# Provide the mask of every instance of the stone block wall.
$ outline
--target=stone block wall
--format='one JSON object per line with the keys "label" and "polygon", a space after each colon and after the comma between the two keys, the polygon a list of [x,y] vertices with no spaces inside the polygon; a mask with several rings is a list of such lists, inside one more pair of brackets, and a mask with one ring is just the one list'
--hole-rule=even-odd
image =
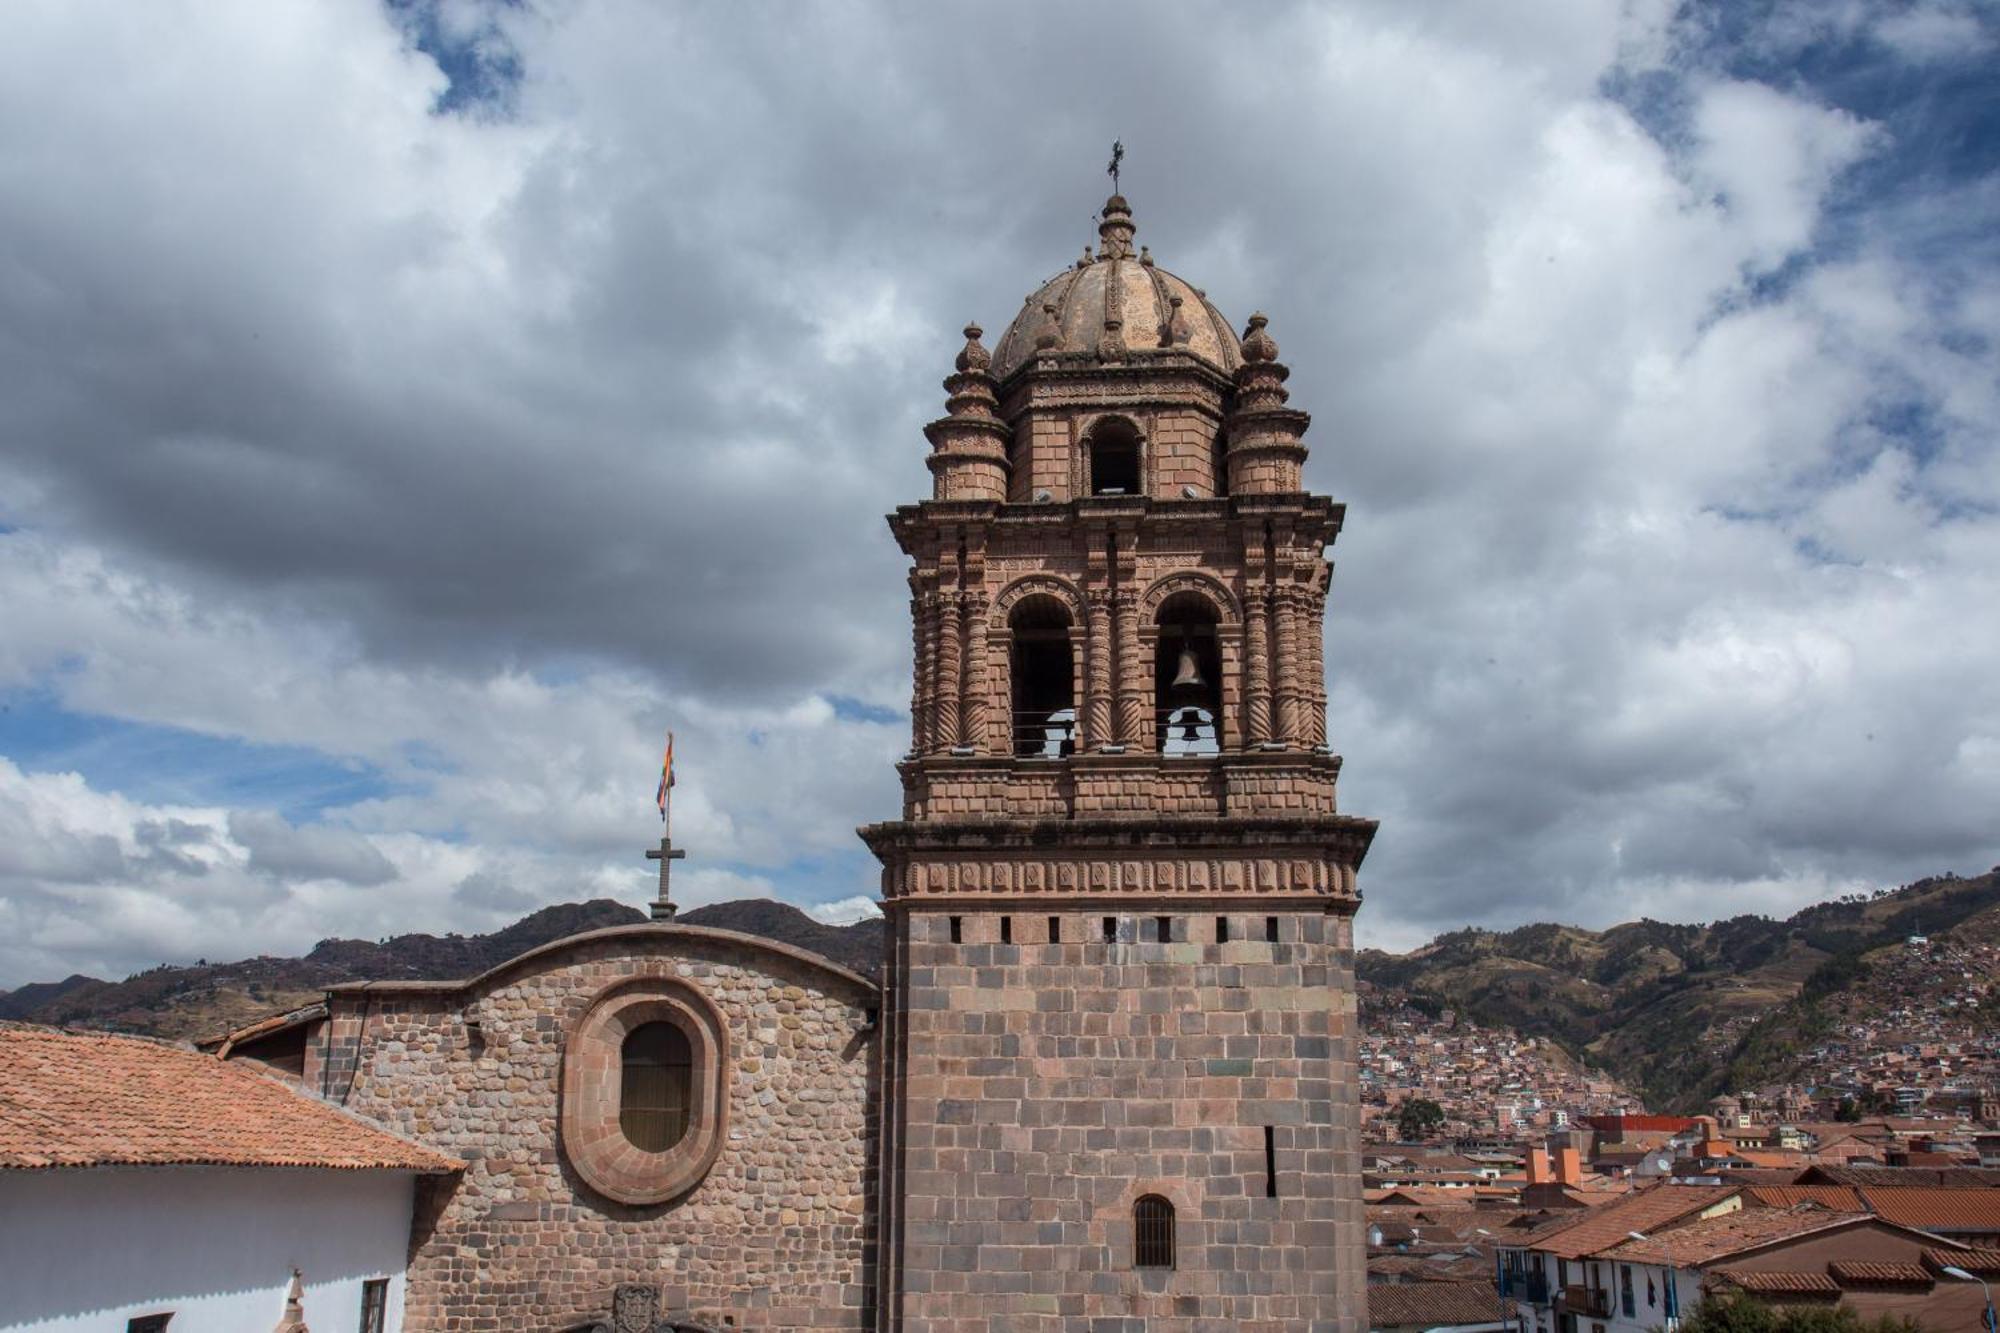
{"label": "stone block wall", "polygon": [[[590,936],[539,954],[473,990],[411,987],[335,992],[325,1062],[331,1095],[351,1109],[469,1162],[463,1177],[426,1197],[413,1239],[405,1330],[549,1330],[565,1317],[606,1309],[616,1282],[644,1282],[662,1287],[662,1311],[685,1311],[718,1327],[777,1330],[873,1328],[871,1277],[875,1045],[867,1014],[879,1002],[872,987],[775,950],[696,929],[642,927]],[[564,1149],[559,1101],[566,1040],[595,997],[617,982],[649,974],[679,978],[705,995],[724,1019],[728,1052],[725,1142],[705,1178],[678,1199],[646,1208],[616,1204],[594,1193],[576,1174]]]}
{"label": "stone block wall", "polygon": [[[1355,1097],[1351,916],[1212,899],[1200,909],[1111,910],[1023,901],[1015,913],[995,904],[954,915],[910,904],[894,910],[886,1186],[894,1240],[884,1277],[885,1328],[913,1333],[1128,1333],[1354,1333],[1365,1326],[1365,1289]],[[1164,1195],[1177,1209],[1177,1262],[1172,1271],[1136,1268],[1132,1217],[1137,1198]],[[1276,1177],[1267,1179],[1266,1129]]]}

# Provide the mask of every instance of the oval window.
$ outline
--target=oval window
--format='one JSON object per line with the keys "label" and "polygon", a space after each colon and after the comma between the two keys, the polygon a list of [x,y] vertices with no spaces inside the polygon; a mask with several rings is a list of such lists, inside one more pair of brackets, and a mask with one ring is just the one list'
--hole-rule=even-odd
{"label": "oval window", "polygon": [[621,1050],[622,1073],[619,1128],[636,1148],[650,1152],[663,1152],[675,1146],[688,1132],[692,1106],[692,1051],[687,1036],[676,1024],[657,1020],[635,1028],[624,1039]]}

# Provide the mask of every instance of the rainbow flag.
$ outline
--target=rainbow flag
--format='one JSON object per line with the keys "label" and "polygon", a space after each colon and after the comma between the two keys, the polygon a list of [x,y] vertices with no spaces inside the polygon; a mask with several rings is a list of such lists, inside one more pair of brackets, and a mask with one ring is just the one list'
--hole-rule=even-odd
{"label": "rainbow flag", "polygon": [[674,786],[673,765],[673,733],[668,731],[662,769],[656,796],[656,801],[664,824],[667,818],[667,813],[670,800],[670,789]]}

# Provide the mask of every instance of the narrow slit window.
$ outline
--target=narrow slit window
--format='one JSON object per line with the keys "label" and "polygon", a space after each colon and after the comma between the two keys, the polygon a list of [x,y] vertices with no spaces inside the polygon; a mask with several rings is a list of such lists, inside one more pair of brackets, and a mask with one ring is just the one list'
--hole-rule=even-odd
{"label": "narrow slit window", "polygon": [[1267,942],[1277,943],[1279,939],[1279,920],[1276,916],[1266,917],[1265,928]]}
{"label": "narrow slit window", "polygon": [[1013,940],[1010,916],[1003,916],[1000,920],[1000,939],[1002,944],[1011,944]]}
{"label": "narrow slit window", "polygon": [[1148,1195],[1137,1199],[1134,1208],[1135,1236],[1135,1267],[1145,1269],[1175,1269],[1175,1211],[1172,1204],[1162,1196]]}
{"label": "narrow slit window", "polygon": [[362,1285],[359,1333],[386,1333],[387,1279],[367,1279]]}
{"label": "narrow slit window", "polygon": [[131,1318],[127,1323],[127,1333],[167,1333],[172,1316],[172,1312],[143,1315]]}
{"label": "narrow slit window", "polygon": [[1048,931],[1048,943],[1061,943],[1060,917],[1050,915],[1047,919]]}
{"label": "narrow slit window", "polygon": [[1229,919],[1225,917],[1216,917],[1216,939],[1218,943],[1228,943],[1230,939]]}
{"label": "narrow slit window", "polygon": [[1168,916],[1160,916],[1156,918],[1157,938],[1162,943],[1171,942],[1172,936],[1172,919]]}
{"label": "narrow slit window", "polygon": [[1117,923],[1115,917],[1104,917],[1102,921],[1102,936],[1105,943],[1115,943],[1117,936]]}
{"label": "narrow slit window", "polygon": [[962,918],[955,915],[948,918],[949,942],[956,944],[962,942]]}
{"label": "narrow slit window", "polygon": [[1271,1126],[1264,1126],[1264,1143],[1266,1198],[1278,1198],[1275,1134],[1275,1129]]}

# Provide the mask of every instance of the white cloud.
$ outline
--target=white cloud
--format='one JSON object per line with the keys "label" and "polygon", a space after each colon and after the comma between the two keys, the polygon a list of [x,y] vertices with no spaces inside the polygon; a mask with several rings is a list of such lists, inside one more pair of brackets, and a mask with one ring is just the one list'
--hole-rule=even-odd
{"label": "white cloud", "polygon": [[[1087,238],[1104,146],[1123,133],[1143,241],[1237,318],[1266,307],[1314,426],[1309,481],[1349,503],[1327,653],[1348,808],[1385,820],[1364,876],[1367,936],[1400,941],[1470,918],[1698,916],[1993,859],[2000,691],[1977,666],[1996,657],[2000,285],[1954,237],[1994,201],[1990,178],[1933,183],[1844,206],[1841,247],[1818,250],[1852,168],[1926,147],[1788,80],[1754,81],[1719,57],[1700,13],[1668,4],[1300,8],[1131,10],[1109,58],[1060,12],[1026,10],[968,66],[963,11],[782,10],[784,22],[608,2],[521,9],[452,2],[435,26],[474,45],[487,76],[523,71],[504,106],[434,114],[448,82],[394,17],[366,7],[171,5],[134,16],[53,4],[15,14],[0,61],[0,601],[0,684],[83,713],[310,752],[382,777],[384,791],[296,821],[257,803],[140,802],[52,767],[9,769],[0,922],[20,941],[0,981],[353,934],[495,925],[527,904],[608,893],[639,903],[658,734],[679,733],[677,897],[775,894],[846,916],[872,889],[852,827],[895,814],[904,725],[852,716],[904,704],[909,651],[900,561],[878,515],[928,492],[921,434],[968,315],[994,331]],[[1837,40],[1934,61],[1969,10],[1787,4],[1741,39],[1764,59]],[[1643,118],[1605,91],[1636,77],[1669,80],[1678,117]]]}

